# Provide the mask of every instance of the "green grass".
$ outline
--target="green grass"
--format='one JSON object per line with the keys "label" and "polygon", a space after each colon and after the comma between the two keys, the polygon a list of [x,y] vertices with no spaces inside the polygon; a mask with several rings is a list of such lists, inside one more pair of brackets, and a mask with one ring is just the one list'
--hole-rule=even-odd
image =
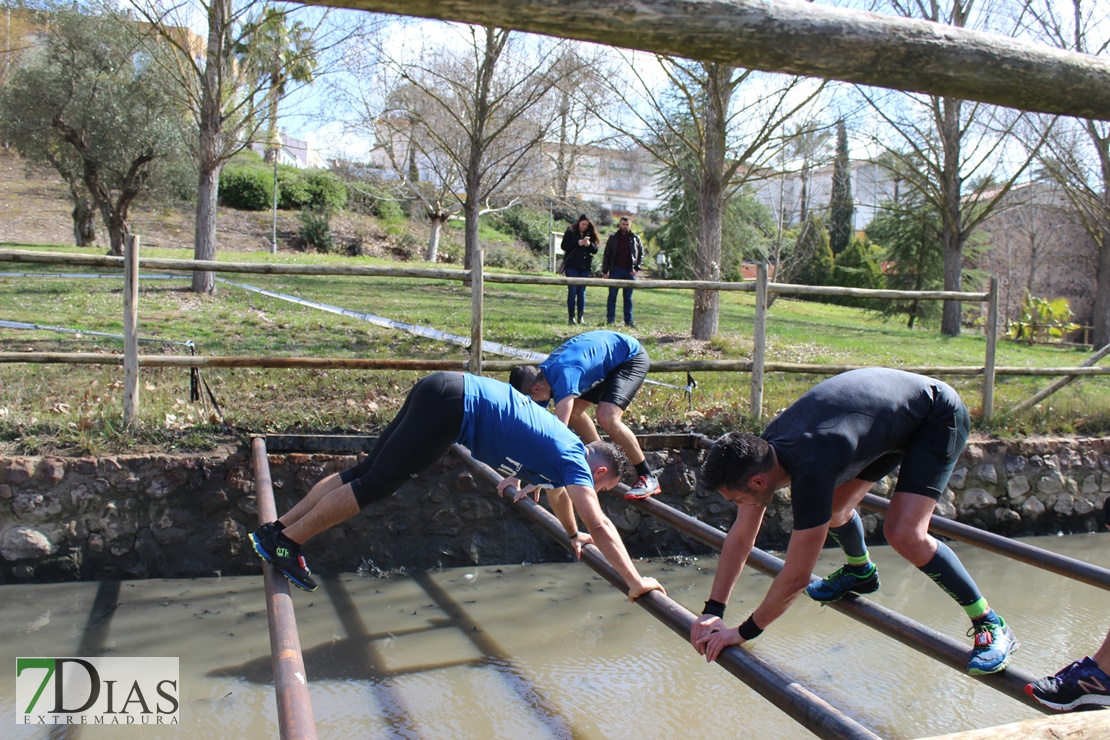
{"label": "green grass", "polygon": [[[150,369],[141,371],[140,429],[122,430],[122,367],[4,363],[0,365],[0,442],[27,454],[56,451],[97,454],[153,445],[169,449],[205,449],[226,436],[210,403],[189,402],[189,371],[182,369]],[[404,334],[220,284],[214,297],[190,293],[189,278],[141,282],[139,335],[195,343],[200,355],[466,359],[462,348]],[[278,370],[235,368],[203,371],[234,434],[275,432],[372,433],[389,422],[419,372],[331,370]],[[947,339],[933,330],[905,328],[903,322],[883,321],[863,310],[779,298],[768,312],[768,361],[840,365],[975,366],[984,363],[985,339],[975,333]],[[378,278],[222,274],[218,276],[320,302],[469,335],[470,295],[459,282]],[[635,294],[636,334],[655,360],[747,358],[751,356],[754,297],[748,293],[721,293],[720,333],[709,343],[689,340],[693,296],[686,290],[640,290]],[[110,333],[122,333],[121,281],[0,277],[0,319]],[[681,391],[646,385],[625,418],[641,431],[688,430],[715,434],[725,429],[760,427],[749,419],[749,374],[698,372],[693,411]],[[514,286],[486,283],[485,339],[546,352],[581,329],[565,325],[565,288],[545,286]],[[1002,435],[1065,433],[1101,434],[1110,428],[1110,391],[1104,378],[1081,379],[1022,417],[1000,420],[984,432]],[[0,329],[0,351],[120,352],[120,340],[49,332]],[[1086,354],[1069,348],[1002,343],[997,350],[998,366],[1075,366]],[[770,373],[765,386],[763,424],[824,376]],[[1051,382],[1051,378],[999,377],[995,395],[996,413],[1004,411]],[[262,252],[222,255],[226,261],[341,264],[382,262],[329,255],[273,256]],[[973,376],[946,379],[963,394],[975,417],[979,414],[981,381]],[[603,324],[606,289],[588,288],[586,318],[595,329]],[[43,265],[3,263],[0,272],[63,272]],[[184,347],[142,343],[142,354],[185,354]],[[143,249],[146,257],[192,258],[187,250]],[[78,248],[4,244],[5,248],[92,253]],[[684,386],[685,374],[652,374],[653,379]],[[84,268],[64,272],[109,272]]]}

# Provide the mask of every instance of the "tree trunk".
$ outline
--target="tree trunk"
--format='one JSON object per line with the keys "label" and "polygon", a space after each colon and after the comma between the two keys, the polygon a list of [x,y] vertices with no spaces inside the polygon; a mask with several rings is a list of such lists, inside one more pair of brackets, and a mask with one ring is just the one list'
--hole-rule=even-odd
{"label": "tree trunk", "polygon": [[96,243],[95,228],[96,209],[81,195],[73,191],[74,208],[72,213],[74,225],[75,244],[80,247],[91,246]]}
{"label": "tree trunk", "polygon": [[[217,163],[213,169],[202,170],[199,177],[195,225],[194,260],[216,260],[216,228],[218,185],[220,168]],[[215,280],[214,273],[206,271],[195,271],[193,275],[192,290],[197,293],[213,294],[215,290]]]}
{"label": "tree trunk", "polygon": [[1092,341],[1096,347],[1110,343],[1110,139],[1101,137],[1093,122],[1087,120],[1085,128],[1098,154],[1100,168],[1102,189],[1097,221],[1101,238],[1095,240],[1099,247],[1096,281],[1096,289],[1093,313],[1093,334]]}
{"label": "tree trunk", "polygon": [[[698,193],[698,246],[695,261],[695,280],[720,281],[722,246],[722,226],[728,97],[730,90],[729,83],[733,70],[723,65],[706,64],[707,82],[706,91],[705,148],[704,159],[701,165]],[[698,340],[709,340],[717,333],[719,322],[719,293],[715,291],[696,290],[691,335]]]}
{"label": "tree trunk", "polygon": [[442,213],[429,214],[431,223],[429,240],[425,258],[428,262],[436,263],[438,259],[438,248],[442,229],[447,222],[448,216]]}
{"label": "tree trunk", "polygon": [[346,5],[358,9],[508,28],[611,45],[634,28],[636,49],[733,66],[824,78],[991,103],[1026,110],[1098,119],[1110,119],[1110,61],[1085,55],[1073,54],[1004,36],[871,12],[838,8],[816,3],[774,3],[763,0],[733,0],[727,3],[685,3],[656,0],[627,4],[615,15],[612,4],[595,0],[565,0],[555,3],[490,0],[483,2],[443,2],[439,0],[356,0]]}
{"label": "tree trunk", "polygon": [[[194,260],[215,260],[217,243],[216,234],[217,206],[219,175],[222,166],[223,140],[223,82],[228,50],[232,47],[229,40],[231,8],[230,0],[212,0],[208,7],[207,57],[199,111],[198,186],[194,241]],[[213,294],[215,287],[215,280],[213,272],[193,272],[193,292]]]}
{"label": "tree trunk", "polygon": [[[964,238],[961,221],[962,189],[962,180],[960,172],[961,137],[960,118],[961,100],[945,98],[940,101],[941,119],[938,123],[938,132],[942,140],[944,159],[940,180],[943,201],[942,224],[942,239],[944,270],[944,290],[949,291],[960,291],[962,280],[962,249]],[[943,301],[941,332],[945,335],[956,336],[960,335],[962,304],[958,301]]]}

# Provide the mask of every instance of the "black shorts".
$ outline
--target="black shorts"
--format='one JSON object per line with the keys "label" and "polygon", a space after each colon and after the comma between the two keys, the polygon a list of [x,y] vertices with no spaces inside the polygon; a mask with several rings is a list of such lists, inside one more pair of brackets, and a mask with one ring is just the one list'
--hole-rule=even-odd
{"label": "black shorts", "polygon": [[605,402],[616,405],[623,410],[629,406],[645,379],[651,363],[646,351],[641,348],[638,354],[615,368],[599,383],[581,395],[580,398],[594,404]]}
{"label": "black shorts", "polygon": [[919,494],[939,501],[969,436],[970,422],[967,408],[957,397],[953,403],[955,407],[941,412],[935,420],[931,420],[910,439],[902,451],[880,457],[867,466],[856,477],[863,480],[877,482],[901,466],[895,491]]}

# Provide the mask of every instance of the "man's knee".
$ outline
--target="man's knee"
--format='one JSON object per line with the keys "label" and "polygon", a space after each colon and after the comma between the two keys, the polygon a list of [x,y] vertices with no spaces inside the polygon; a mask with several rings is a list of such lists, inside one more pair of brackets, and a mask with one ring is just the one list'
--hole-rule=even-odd
{"label": "man's knee", "polygon": [[597,416],[597,421],[607,432],[611,426],[614,426],[622,422],[623,410],[615,404],[604,402],[598,405]]}

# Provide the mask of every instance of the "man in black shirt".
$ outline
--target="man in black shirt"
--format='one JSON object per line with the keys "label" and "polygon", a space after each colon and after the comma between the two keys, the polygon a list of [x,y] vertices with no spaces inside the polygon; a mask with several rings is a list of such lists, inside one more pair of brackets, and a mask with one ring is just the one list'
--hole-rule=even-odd
{"label": "man in black shirt", "polygon": [[[706,609],[691,629],[691,643],[710,661],[726,646],[751,640],[783,613],[804,589],[812,599],[827,604],[849,595],[875,592],[880,581],[864,542],[864,530],[855,507],[872,485],[900,466],[899,477],[885,518],[884,532],[891,547],[928,576],[964,608],[972,623],[974,645],[967,669],[974,676],[1002,671],[1019,645],[1010,628],[991,608],[951,548],[928,534],[929,519],[970,433],[968,411],[953,388],[935,379],[892,369],[870,368],[843,373],[818,384],[776,418],[761,436],[730,432],[716,441],[702,467],[702,485],[739,504],[737,517],[727,536]],[[754,543],[766,508],[777,489],[790,485],[794,523],[784,565],[757,610],[738,628],[728,630],[720,617]],[[810,584],[811,574],[828,534],[844,549],[848,564],[824,579]]]}
{"label": "man in black shirt", "polygon": [[[603,278],[634,281],[642,265],[643,247],[640,238],[631,231],[630,218],[621,216],[618,230],[608,238],[604,252],[602,266]],[[623,318],[626,326],[634,327],[632,298],[633,287],[623,288]],[[607,305],[607,324],[613,324],[615,320],[617,292],[622,289],[610,287]]]}

